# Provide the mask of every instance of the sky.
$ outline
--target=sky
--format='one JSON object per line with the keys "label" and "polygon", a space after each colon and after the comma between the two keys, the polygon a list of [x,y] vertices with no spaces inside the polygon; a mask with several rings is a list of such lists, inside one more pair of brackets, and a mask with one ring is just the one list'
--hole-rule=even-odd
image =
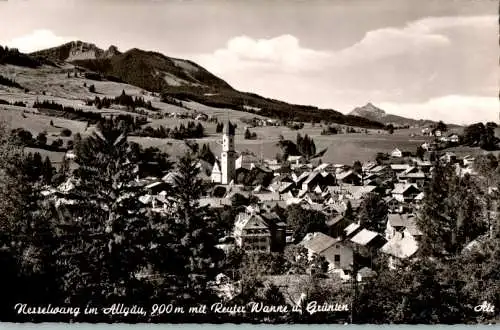
{"label": "sky", "polygon": [[134,48],[157,51],[169,56],[192,60],[225,80],[236,89],[290,102],[333,109],[347,113],[370,102],[390,113],[414,118],[440,120],[460,124],[482,121],[499,121],[499,51],[498,2],[493,0],[208,0],[0,0],[0,44],[18,48],[26,52],[52,47],[73,40],[91,42],[104,49],[114,44],[122,51]]}

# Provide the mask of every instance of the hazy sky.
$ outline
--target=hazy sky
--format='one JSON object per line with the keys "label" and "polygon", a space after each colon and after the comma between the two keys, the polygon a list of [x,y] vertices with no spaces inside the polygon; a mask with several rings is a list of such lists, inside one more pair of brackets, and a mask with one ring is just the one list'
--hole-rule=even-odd
{"label": "hazy sky", "polygon": [[106,0],[0,0],[0,44],[17,47],[23,52],[52,47],[71,40],[84,40],[105,48],[112,44],[124,51],[134,47],[161,52],[169,56],[191,59],[225,80],[235,88],[290,102],[332,108],[347,113],[355,107],[371,102],[391,113],[419,118],[440,119],[451,122],[464,123],[499,119],[498,29],[497,0],[308,0]]}

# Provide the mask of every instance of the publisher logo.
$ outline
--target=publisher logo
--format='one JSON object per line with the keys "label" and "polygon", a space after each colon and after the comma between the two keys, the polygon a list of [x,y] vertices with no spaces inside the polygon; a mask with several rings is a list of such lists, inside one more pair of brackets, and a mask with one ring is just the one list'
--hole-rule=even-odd
{"label": "publisher logo", "polygon": [[474,311],[477,312],[494,313],[495,309],[495,306],[486,301],[483,301],[483,303],[474,307]]}

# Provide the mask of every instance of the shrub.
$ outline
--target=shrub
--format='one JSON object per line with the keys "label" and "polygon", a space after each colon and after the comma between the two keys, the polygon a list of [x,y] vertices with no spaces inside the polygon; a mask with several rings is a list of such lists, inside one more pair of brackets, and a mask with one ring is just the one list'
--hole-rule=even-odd
{"label": "shrub", "polygon": [[72,135],[72,131],[69,129],[66,128],[62,130],[60,134],[61,136],[66,137],[70,137]]}

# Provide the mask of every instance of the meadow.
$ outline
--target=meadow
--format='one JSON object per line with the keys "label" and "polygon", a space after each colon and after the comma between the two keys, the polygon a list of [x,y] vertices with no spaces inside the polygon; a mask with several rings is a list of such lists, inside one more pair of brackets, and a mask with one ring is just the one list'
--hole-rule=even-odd
{"label": "meadow", "polygon": [[[270,126],[249,128],[258,135],[256,140],[244,140],[244,133],[246,125],[241,119],[254,117],[265,118],[256,114],[227,109],[214,108],[194,102],[183,102],[184,107],[163,103],[157,95],[153,95],[135,86],[109,81],[93,81],[80,76],[75,77],[73,72],[68,78],[67,71],[72,72],[72,66],[57,68],[45,67],[37,69],[22,68],[7,65],[0,67],[0,74],[13,78],[22,86],[29,89],[28,93],[19,89],[0,86],[0,98],[10,102],[21,101],[27,103],[27,108],[0,105],[0,119],[8,123],[11,128],[23,128],[29,130],[35,136],[40,132],[47,132],[49,140],[58,138],[62,129],[67,128],[74,134],[78,132],[85,136],[93,132],[93,127],[88,127],[86,122],[46,116],[31,107],[36,100],[52,100],[63,105],[86,111],[100,112],[107,115],[111,114],[130,113],[115,106],[110,109],[98,110],[94,107],[85,105],[85,100],[100,97],[114,98],[124,91],[128,95],[142,97],[165,114],[174,113],[192,114],[201,112],[220,121],[230,120],[237,125],[235,143],[237,152],[252,152],[258,157],[273,159],[280,150],[277,143],[281,134],[285,139],[295,141],[297,134],[308,135],[314,139],[317,151],[328,148],[321,160],[325,162],[351,164],[356,160],[365,161],[374,159],[377,152],[389,153],[395,148],[405,151],[414,152],[418,146],[431,138],[420,136],[420,129],[411,129],[397,130],[391,135],[384,131],[370,129],[366,132],[332,135],[320,135],[323,128],[320,124],[312,125],[307,123],[301,130],[294,130],[281,126]],[[137,142],[146,147],[155,146],[175,157],[184,153],[187,149],[184,141],[171,139],[162,139],[142,137],[130,137],[131,141]],[[195,141],[201,144],[206,142],[217,157],[221,153],[221,135],[216,133],[216,122],[202,122],[207,137]],[[191,119],[181,119],[168,117],[161,119],[151,119],[149,125],[155,128],[161,126],[173,128],[181,123],[187,124]],[[62,153],[43,151],[58,163],[62,158]],[[95,85],[96,93],[91,93],[87,88],[91,85]]]}

